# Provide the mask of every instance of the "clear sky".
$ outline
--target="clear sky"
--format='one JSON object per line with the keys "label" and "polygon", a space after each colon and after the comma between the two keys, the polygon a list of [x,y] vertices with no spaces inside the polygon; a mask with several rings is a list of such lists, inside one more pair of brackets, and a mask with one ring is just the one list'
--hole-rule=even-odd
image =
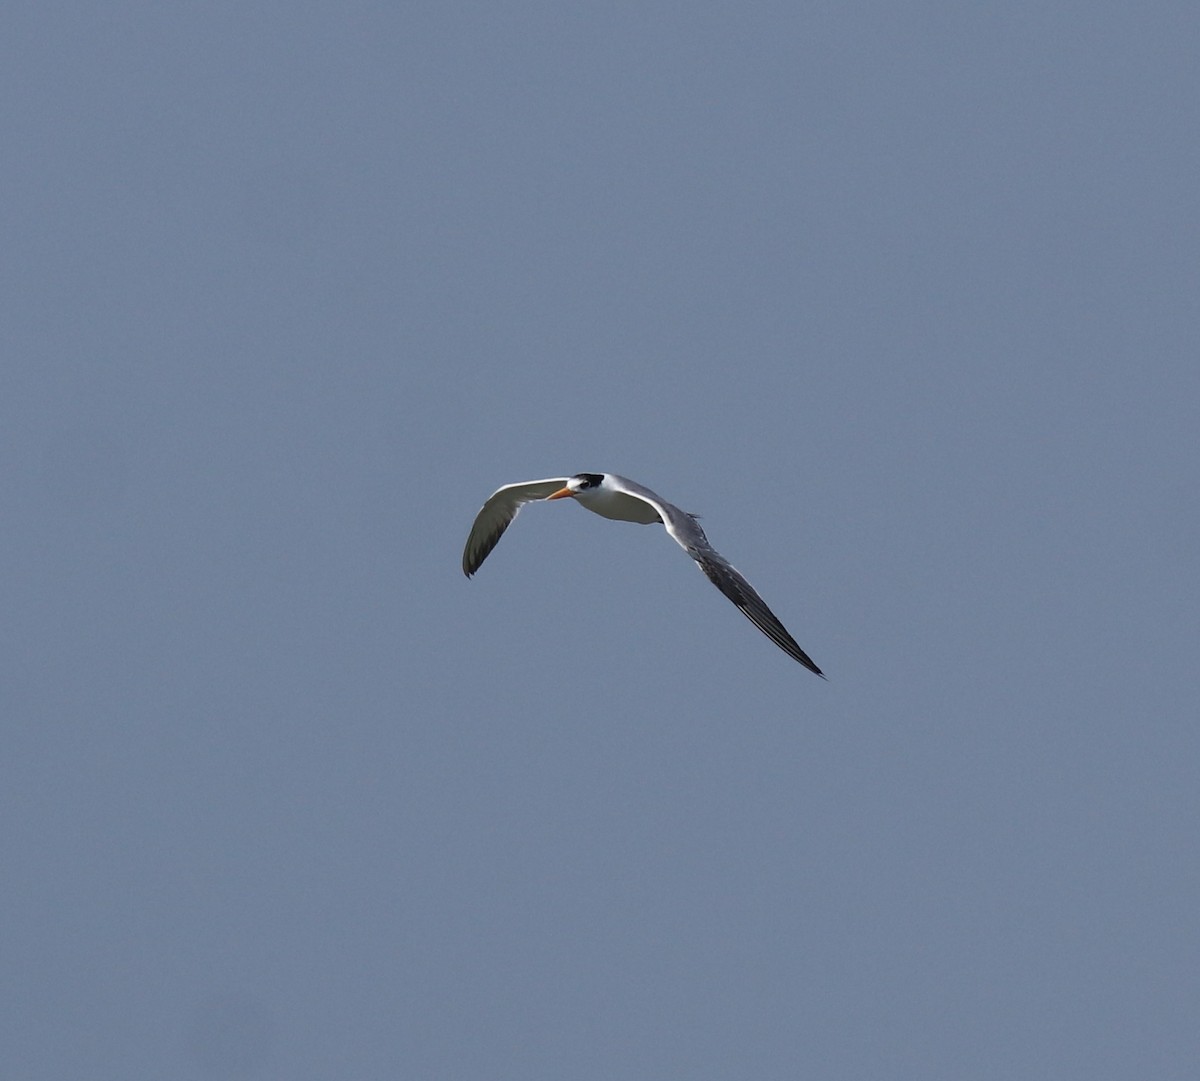
{"label": "clear sky", "polygon": [[[10,3],[2,22],[0,297],[0,846],[0,1076],[20,1081],[265,1078],[569,1079],[1188,1079],[1200,1076],[1198,553],[1200,549],[1200,6],[1180,3],[213,3],[51,3]],[[501,483],[587,471],[628,474],[694,513],[830,678],[818,681],[753,629],[658,528],[606,522],[565,502],[529,508],[472,582],[458,564],[473,513]]]}

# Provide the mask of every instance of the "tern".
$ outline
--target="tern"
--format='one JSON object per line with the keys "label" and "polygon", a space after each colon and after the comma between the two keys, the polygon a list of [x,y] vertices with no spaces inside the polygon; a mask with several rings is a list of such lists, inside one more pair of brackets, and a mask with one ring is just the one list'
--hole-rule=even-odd
{"label": "tern", "polygon": [[477,572],[525,503],[571,498],[585,508],[608,519],[646,524],[660,523],[714,584],[763,633],[792,658],[823,679],[823,673],[798,644],[746,579],[710,544],[696,517],[674,506],[644,486],[612,473],[580,473],[568,478],[552,478],[505,485],[491,495],[476,516],[463,552],[462,568],[468,579]]}

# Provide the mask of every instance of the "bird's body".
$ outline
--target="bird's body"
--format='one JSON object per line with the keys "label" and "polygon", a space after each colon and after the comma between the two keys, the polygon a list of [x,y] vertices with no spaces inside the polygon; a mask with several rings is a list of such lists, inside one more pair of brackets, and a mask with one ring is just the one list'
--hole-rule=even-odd
{"label": "bird's body", "polygon": [[702,571],[758,628],[790,656],[819,676],[823,675],[762,600],[747,580],[712,547],[695,517],[675,507],[644,486],[614,474],[583,473],[567,478],[555,478],[507,485],[494,492],[477,514],[463,553],[463,571],[469,578],[477,571],[525,503],[571,497],[587,509],[608,519],[646,524],[661,523],[672,538],[696,561]]}

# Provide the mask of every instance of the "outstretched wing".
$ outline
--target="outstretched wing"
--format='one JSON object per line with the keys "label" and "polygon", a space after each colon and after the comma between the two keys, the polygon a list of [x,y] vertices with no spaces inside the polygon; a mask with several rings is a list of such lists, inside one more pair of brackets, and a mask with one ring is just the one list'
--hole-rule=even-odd
{"label": "outstretched wing", "polygon": [[818,666],[809,658],[751,585],[723,556],[712,547],[695,517],[655,497],[656,503],[668,533],[684,548],[714,585],[763,633],[786,653],[818,676],[825,678]]}
{"label": "outstretched wing", "polygon": [[790,656],[817,675],[824,677],[822,672],[801,648],[747,580],[717,552],[710,547],[707,552],[700,554],[690,552],[702,570],[724,595],[730,599],[755,626]]}
{"label": "outstretched wing", "polygon": [[507,485],[500,488],[487,500],[475,518],[464,549],[462,566],[467,578],[474,574],[494,548],[523,505],[528,502],[543,499],[566,485],[568,478],[554,478]]}

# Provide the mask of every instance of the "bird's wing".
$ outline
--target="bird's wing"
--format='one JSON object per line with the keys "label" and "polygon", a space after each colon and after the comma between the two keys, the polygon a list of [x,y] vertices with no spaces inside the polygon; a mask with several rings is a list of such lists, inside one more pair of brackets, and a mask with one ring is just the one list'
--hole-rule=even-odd
{"label": "bird's wing", "polygon": [[462,564],[464,572],[469,578],[475,573],[493,549],[525,503],[542,499],[565,486],[569,478],[553,478],[505,485],[490,496],[476,516],[464,549]]}
{"label": "bird's wing", "polygon": [[688,552],[708,578],[763,633],[786,653],[818,676],[825,678],[818,666],[805,653],[751,585],[710,543],[695,517],[666,502],[644,488],[638,494],[655,505],[670,536]]}

